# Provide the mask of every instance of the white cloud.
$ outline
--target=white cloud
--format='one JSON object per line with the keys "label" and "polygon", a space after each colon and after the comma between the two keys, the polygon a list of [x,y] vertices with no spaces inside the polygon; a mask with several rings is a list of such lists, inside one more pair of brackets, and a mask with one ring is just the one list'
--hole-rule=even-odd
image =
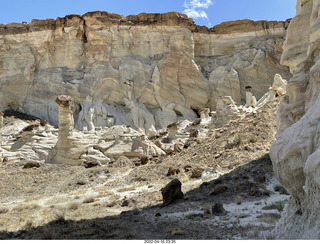
{"label": "white cloud", "polygon": [[198,11],[194,9],[185,9],[184,12],[189,18],[194,18],[192,19],[199,18],[203,18],[208,19],[208,18],[207,14],[203,11]]}
{"label": "white cloud", "polygon": [[189,17],[194,19],[199,18],[205,19],[209,20],[207,13],[202,9],[207,9],[213,4],[212,0],[185,0],[184,2],[184,6],[185,8],[184,13]]}
{"label": "white cloud", "polygon": [[213,0],[188,0],[190,1],[185,0],[185,1],[184,5],[186,9],[189,9],[204,8],[206,9],[213,4],[212,1]]}

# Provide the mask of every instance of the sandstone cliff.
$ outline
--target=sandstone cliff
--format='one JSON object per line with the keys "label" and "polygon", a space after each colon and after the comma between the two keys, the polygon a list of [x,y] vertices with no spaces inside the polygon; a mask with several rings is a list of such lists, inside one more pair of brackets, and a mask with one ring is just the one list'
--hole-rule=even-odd
{"label": "sandstone cliff", "polygon": [[273,76],[277,73],[287,80],[291,77],[288,68],[279,64],[284,39],[289,21],[283,22],[275,22],[242,20],[224,23],[210,29],[198,26],[185,15],[173,12],[162,14],[142,14],[124,17],[120,15],[103,12],[91,12],[82,16],[76,15],[69,15],[63,18],[40,20],[33,20],[29,23],[13,23],[0,26],[0,111],[10,107],[47,120],[52,124],[58,125],[58,108],[54,101],[57,96],[63,94],[70,95],[74,100],[73,109],[76,128],[88,127],[92,119],[95,126],[109,126],[115,124],[125,124],[145,130],[164,127],[180,118],[195,118],[199,110],[207,106],[214,110],[218,99],[224,96],[232,96],[237,103],[244,102],[245,95],[244,86],[250,84],[253,88],[254,95],[259,98],[265,93],[273,81]]}
{"label": "sandstone cliff", "polygon": [[319,218],[320,206],[319,202],[320,186],[320,163],[319,159],[320,154],[319,123],[320,118],[319,113],[320,100],[319,93],[320,55],[319,51],[320,43],[320,16],[319,14],[320,0],[297,0],[297,15],[292,20],[289,26],[287,36],[284,47],[284,52],[281,59],[283,64],[289,66],[293,76],[288,83],[286,96],[279,111],[278,122],[278,140],[271,145],[270,154],[273,164],[275,174],[278,179],[292,195],[287,208],[274,232],[276,238],[285,239],[320,239],[320,222]]}

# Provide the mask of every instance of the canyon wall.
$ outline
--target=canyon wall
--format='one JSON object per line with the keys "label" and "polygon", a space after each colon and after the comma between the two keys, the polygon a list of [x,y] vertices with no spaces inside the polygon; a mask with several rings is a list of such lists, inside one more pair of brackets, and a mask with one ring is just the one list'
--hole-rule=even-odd
{"label": "canyon wall", "polygon": [[320,194],[320,125],[319,127],[320,115],[319,111],[320,105],[320,13],[320,0],[298,0],[296,17],[292,19],[288,29],[286,40],[284,44],[284,52],[281,59],[282,64],[289,66],[293,76],[289,81],[287,87],[287,93],[278,112],[278,133],[277,140],[271,145],[270,154],[273,164],[274,171],[276,176],[283,186],[290,192],[291,196],[289,203],[276,227],[273,232],[276,239],[320,239],[320,204],[319,200]]}
{"label": "canyon wall", "polygon": [[232,96],[238,104],[244,104],[245,96],[244,85],[253,85],[253,93],[258,99],[267,91],[276,73],[288,80],[291,76],[289,69],[279,63],[283,44],[289,22],[275,22],[243,20],[223,23],[210,29],[198,26],[185,15],[173,12],[162,14],[141,14],[124,17],[120,15],[100,11],[77,15],[69,15],[63,18],[40,20],[33,20],[29,23],[12,23],[0,26],[0,111],[10,108],[44,119],[57,126],[58,109],[54,99],[59,95],[64,94],[73,97],[73,110],[76,128],[90,127],[91,122],[96,126],[110,126],[114,124],[126,124],[146,131],[163,128],[180,118],[196,118],[199,110],[205,107],[215,109],[216,103],[222,96]]}

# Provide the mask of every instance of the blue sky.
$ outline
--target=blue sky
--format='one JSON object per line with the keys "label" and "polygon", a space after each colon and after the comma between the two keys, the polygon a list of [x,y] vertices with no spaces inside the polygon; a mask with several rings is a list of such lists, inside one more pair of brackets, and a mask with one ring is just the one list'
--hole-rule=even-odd
{"label": "blue sky", "polygon": [[37,0],[7,0],[0,3],[0,23],[6,24],[12,22],[20,22],[25,21],[29,22],[33,19],[41,19],[63,17],[68,14],[83,14],[90,11],[101,10],[113,13],[117,13],[126,16],[132,14],[138,14],[142,12],[159,13],[174,11],[184,13],[193,18],[196,24],[210,27],[225,21],[241,19],[264,20],[285,20],[295,16],[295,10],[296,0],[156,0],[64,0],[55,0],[51,1]]}

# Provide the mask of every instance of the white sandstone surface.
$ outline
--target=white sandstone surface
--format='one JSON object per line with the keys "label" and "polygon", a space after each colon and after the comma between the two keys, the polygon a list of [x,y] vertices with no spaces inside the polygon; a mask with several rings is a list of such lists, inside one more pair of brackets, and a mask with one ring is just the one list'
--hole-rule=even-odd
{"label": "white sandstone surface", "polygon": [[216,104],[223,96],[231,96],[238,105],[245,102],[244,86],[250,85],[254,88],[252,93],[258,100],[270,86],[274,74],[278,73],[286,79],[291,78],[288,68],[279,64],[284,38],[289,21],[283,22],[274,22],[242,20],[223,23],[210,29],[197,26],[185,15],[173,12],[162,14],[141,14],[124,17],[120,15],[98,11],[81,15],[69,15],[63,18],[40,20],[33,20],[28,24],[14,24],[0,25],[0,84],[1,88],[0,111],[10,108],[44,119],[54,126],[58,125],[58,110],[53,100],[59,95],[66,94],[73,98],[73,113],[76,129],[85,128],[89,131],[98,126],[105,127],[124,124],[143,131],[149,135],[154,134],[155,129],[161,129],[180,119],[194,119],[198,116],[197,112],[206,107],[215,110]]}
{"label": "white sandstone surface", "polygon": [[319,91],[319,72],[320,68],[319,57],[319,29],[320,17],[318,12],[320,4],[320,0],[297,0],[297,13],[290,23],[287,36],[284,47],[284,52],[281,59],[283,64],[289,66],[293,76],[288,82],[286,95],[285,95],[278,113],[278,131],[277,140],[271,145],[270,154],[273,164],[275,175],[279,181],[288,191],[291,195],[288,206],[283,214],[281,219],[273,231],[277,239],[320,239],[320,220],[319,216],[320,210],[319,200],[320,194],[320,173],[319,148],[320,144],[319,111],[320,102]]}

